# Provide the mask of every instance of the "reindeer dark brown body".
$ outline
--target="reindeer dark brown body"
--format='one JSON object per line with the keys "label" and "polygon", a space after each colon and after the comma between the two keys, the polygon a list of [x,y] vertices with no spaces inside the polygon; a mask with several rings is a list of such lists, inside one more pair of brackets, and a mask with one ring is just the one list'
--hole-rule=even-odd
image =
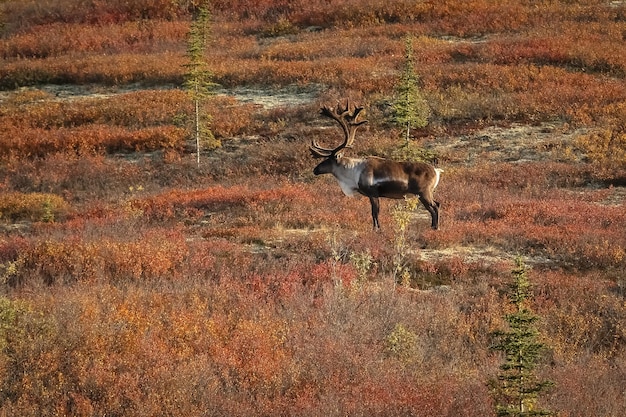
{"label": "reindeer dark brown body", "polygon": [[417,195],[421,202],[431,215],[433,230],[438,228],[440,203],[435,201],[433,197],[433,192],[439,181],[441,170],[423,162],[399,162],[376,157],[354,158],[342,157],[341,152],[353,144],[356,128],[367,121],[356,122],[358,116],[362,109],[357,107],[354,111],[349,112],[349,102],[344,110],[338,107],[337,111],[333,111],[327,107],[322,108],[321,113],[338,121],[344,130],[345,136],[344,143],[338,147],[333,149],[322,148],[315,141],[310,148],[313,156],[326,158],[314,168],[314,175],[332,174],[337,180],[344,194],[351,196],[360,194],[368,197],[371,203],[373,224],[374,228],[380,228],[378,217],[380,209],[379,197],[401,199],[410,194]]}

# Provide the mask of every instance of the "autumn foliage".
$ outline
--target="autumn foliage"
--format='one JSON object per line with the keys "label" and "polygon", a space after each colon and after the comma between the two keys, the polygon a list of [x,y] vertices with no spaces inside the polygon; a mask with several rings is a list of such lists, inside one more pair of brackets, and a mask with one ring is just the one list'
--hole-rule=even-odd
{"label": "autumn foliage", "polygon": [[[191,133],[192,104],[183,89],[186,40],[196,1],[0,1],[0,416],[207,416],[347,416],[496,416],[487,381],[496,376],[502,358],[491,350],[493,330],[502,329],[507,302],[505,284],[518,256],[527,264],[534,291],[531,302],[548,355],[535,371],[556,385],[538,404],[564,417],[625,415],[623,384],[626,377],[626,209],[626,56],[623,52],[626,6],[620,1],[325,1],[211,1],[212,35],[205,55],[219,88],[202,110],[211,115],[211,130],[223,147],[203,154],[197,167]],[[347,97],[365,107],[368,126],[359,131],[352,155],[413,157],[391,120],[393,96],[403,65],[404,39],[411,34],[420,89],[432,112],[428,126],[412,131],[411,145],[437,157],[444,172],[436,193],[442,204],[441,230],[431,231],[425,210],[407,212],[403,201],[382,200],[381,232],[372,232],[368,199],[344,197],[333,178],[313,176],[308,146],[312,139],[328,146],[340,140],[340,129],[319,117],[319,108]],[[398,212],[409,223],[399,240]]]}

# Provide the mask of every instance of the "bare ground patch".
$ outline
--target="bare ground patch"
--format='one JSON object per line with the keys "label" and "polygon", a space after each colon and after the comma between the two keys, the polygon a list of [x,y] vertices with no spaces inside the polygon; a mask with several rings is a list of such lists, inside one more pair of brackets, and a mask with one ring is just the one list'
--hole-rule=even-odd
{"label": "bare ground patch", "polygon": [[434,262],[455,258],[462,258],[464,262],[471,263],[481,263],[487,265],[491,265],[504,262],[509,262],[513,263],[516,258],[521,257],[525,264],[530,265],[538,265],[547,266],[556,264],[557,261],[543,256],[531,256],[515,253],[510,253],[494,246],[453,246],[448,248],[438,249],[422,249],[416,252],[414,256],[423,261]]}
{"label": "bare ground patch", "polygon": [[450,164],[472,165],[489,162],[507,162],[516,163],[532,161],[560,160],[567,161],[577,161],[584,157],[573,150],[572,143],[579,136],[588,133],[588,129],[570,129],[566,123],[557,122],[534,125],[513,124],[509,126],[491,126],[477,131],[470,135],[463,135],[440,139],[431,148]]}
{"label": "bare ground patch", "polygon": [[[287,107],[308,104],[316,98],[321,90],[321,86],[315,85],[304,86],[290,85],[292,86],[270,88],[261,86],[243,87],[228,89],[221,88],[214,90],[215,95],[231,97],[242,103],[249,103],[259,105],[266,109],[271,109],[279,107]],[[52,84],[33,87],[24,87],[17,90],[7,91],[0,91],[0,104],[18,92],[38,90],[48,94],[45,100],[68,101],[86,99],[105,99],[118,95],[147,89],[162,90],[168,90],[180,88],[174,85],[164,85],[148,87],[136,83],[122,86],[106,86],[94,84],[90,85],[56,85]]]}
{"label": "bare ground patch", "polygon": [[242,103],[250,103],[259,105],[266,109],[271,109],[279,107],[287,107],[303,105],[312,102],[318,95],[322,87],[314,85],[305,87],[293,85],[279,88],[255,87],[239,87],[232,89],[217,90],[216,93],[220,95],[233,97],[238,101]]}

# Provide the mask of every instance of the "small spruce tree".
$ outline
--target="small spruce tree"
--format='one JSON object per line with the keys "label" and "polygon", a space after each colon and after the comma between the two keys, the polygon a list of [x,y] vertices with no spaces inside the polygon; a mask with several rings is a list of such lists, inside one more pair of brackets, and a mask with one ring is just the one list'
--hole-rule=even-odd
{"label": "small spruce tree", "polygon": [[539,381],[534,371],[541,358],[545,345],[539,342],[539,333],[535,325],[539,319],[528,306],[528,301],[532,296],[531,285],[526,273],[526,268],[521,259],[517,258],[513,274],[514,278],[509,287],[508,297],[514,311],[504,317],[510,328],[506,331],[498,331],[493,334],[498,341],[492,348],[504,353],[504,362],[500,367],[500,372],[495,381],[491,381],[493,395],[496,402],[497,415],[511,417],[543,416],[554,415],[552,412],[540,409],[536,405],[539,394],[554,384],[549,381]]}
{"label": "small spruce tree", "polygon": [[410,132],[411,128],[421,128],[427,126],[430,113],[430,109],[420,90],[419,81],[419,77],[415,70],[413,52],[413,39],[410,35],[405,38],[405,48],[404,67],[398,84],[396,90],[396,99],[393,106],[394,112],[394,122],[404,128],[405,144],[408,147],[410,136]]}
{"label": "small spruce tree", "polygon": [[195,12],[188,37],[187,55],[190,61],[186,64],[187,71],[185,75],[184,87],[193,101],[194,110],[193,121],[193,132],[196,146],[197,164],[200,165],[200,154],[201,144],[203,141],[210,150],[220,147],[221,143],[215,138],[210,129],[211,118],[209,114],[202,111],[203,104],[212,94],[212,89],[217,85],[211,81],[213,76],[208,68],[205,56],[205,50],[208,42],[210,29],[210,14],[207,0],[200,5]]}

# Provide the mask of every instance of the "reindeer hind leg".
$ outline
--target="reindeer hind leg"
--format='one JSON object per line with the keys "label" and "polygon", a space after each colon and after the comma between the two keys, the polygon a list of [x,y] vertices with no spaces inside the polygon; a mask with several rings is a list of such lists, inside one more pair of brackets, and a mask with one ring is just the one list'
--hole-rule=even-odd
{"label": "reindeer hind leg", "polygon": [[431,198],[427,198],[424,194],[418,195],[420,201],[431,215],[431,225],[432,229],[437,230],[439,221],[439,211],[440,203],[435,201]]}

